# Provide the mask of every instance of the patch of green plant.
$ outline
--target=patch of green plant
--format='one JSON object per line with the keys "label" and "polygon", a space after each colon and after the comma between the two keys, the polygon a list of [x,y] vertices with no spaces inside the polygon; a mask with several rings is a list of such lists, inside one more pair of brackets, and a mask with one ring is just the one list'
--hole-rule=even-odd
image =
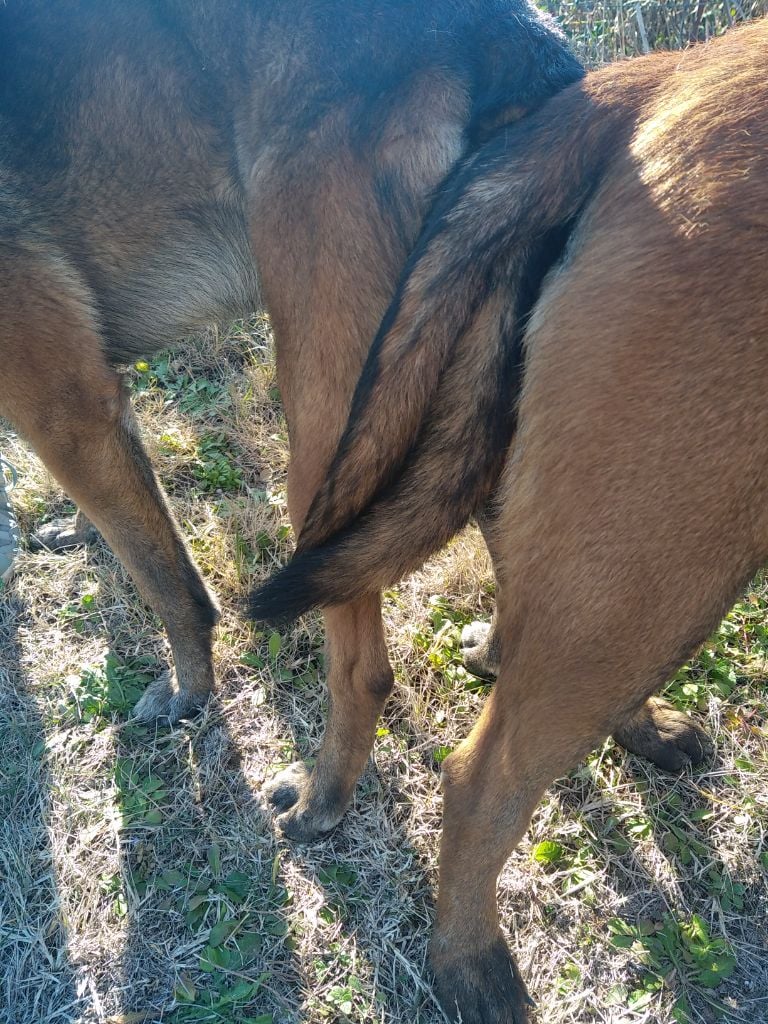
{"label": "patch of green plant", "polygon": [[318,872],[318,879],[322,885],[331,887],[341,894],[347,894],[356,887],[358,880],[358,875],[355,869],[349,865],[339,864],[334,864],[325,868],[321,868]]}
{"label": "patch of green plant", "polygon": [[734,972],[737,962],[731,947],[725,939],[711,936],[703,919],[694,914],[689,921],[679,921],[666,914],[661,922],[644,921],[636,925],[616,918],[609,923],[613,944],[618,947],[630,949],[638,955],[650,976],[645,981],[642,990],[646,994],[657,990],[659,985],[673,972],[686,984],[705,989],[715,989]]}
{"label": "patch of green plant", "polygon": [[227,407],[231,400],[227,386],[208,375],[193,376],[177,369],[170,354],[162,354],[151,362],[141,361],[134,364],[131,385],[134,392],[139,393],[160,390],[177,400],[180,411],[194,415],[208,414],[213,409],[219,410]]}
{"label": "patch of green plant", "polygon": [[625,818],[624,827],[629,837],[632,841],[644,840],[650,838],[653,834],[653,822],[645,815],[641,813],[636,813]]}
{"label": "patch of green plant", "polygon": [[243,474],[235,463],[235,456],[227,439],[220,433],[210,433],[202,436],[197,446],[193,473],[203,490],[229,492],[240,490],[243,485]]}
{"label": "patch of green plant", "polygon": [[357,873],[353,868],[343,864],[333,864],[328,867],[322,868],[317,871],[317,881],[325,887],[327,895],[326,902],[318,912],[319,919],[329,925],[344,920],[347,912],[347,904],[353,901],[358,892],[357,885]]}
{"label": "patch of green plant", "polygon": [[257,630],[254,634],[254,639],[262,643],[266,640],[266,653],[244,652],[240,657],[241,663],[253,668],[262,669],[268,665],[270,666],[270,674],[283,682],[289,682],[296,688],[315,685],[321,677],[323,669],[323,651],[313,646],[301,661],[303,667],[301,671],[297,670],[298,661],[291,667],[281,666],[280,655],[283,648],[283,638],[279,632],[272,631],[267,634]]}
{"label": "patch of green plant", "polygon": [[159,450],[165,454],[170,455],[178,455],[187,451],[189,447],[176,434],[165,432],[158,438],[157,443]]}
{"label": "patch of green plant", "polygon": [[256,549],[255,561],[262,562],[267,554],[280,550],[283,542],[289,538],[291,533],[291,527],[287,525],[281,525],[274,532],[261,531],[255,538],[253,542]]}
{"label": "patch of green plant", "polygon": [[575,990],[580,989],[582,982],[582,971],[576,963],[570,962],[562,968],[555,983],[557,990],[560,995],[564,996]]}
{"label": "patch of green plant", "polygon": [[147,670],[147,662],[141,658],[129,663],[120,661],[114,654],[106,654],[102,661],[84,670],[79,676],[71,675],[66,680],[77,720],[83,722],[94,722],[106,724],[115,716],[127,717],[153,677]]}
{"label": "patch of green plant", "polygon": [[247,903],[254,886],[251,878],[241,871],[223,872],[220,848],[213,843],[207,852],[208,867],[202,869],[190,864],[183,870],[173,868],[156,875],[151,883],[157,891],[171,893],[177,909],[192,932],[206,936],[197,967],[201,973],[214,975],[218,972],[241,973],[250,966],[270,939],[281,938],[289,947],[292,942],[285,913],[277,913],[292,902],[292,894],[277,882],[275,870],[270,885],[261,890],[258,913],[248,909]]}
{"label": "patch of green plant", "polygon": [[282,638],[278,632],[272,632],[269,637],[267,645],[269,656],[272,660],[276,660],[280,652],[282,644]]}
{"label": "patch of green plant", "polygon": [[582,843],[571,856],[565,850],[557,866],[564,870],[564,875],[561,887],[564,897],[579,891],[584,902],[591,903],[595,900],[595,895],[592,885],[599,877],[599,872],[595,868],[592,851],[587,843]]}
{"label": "patch of green plant", "polygon": [[440,766],[452,752],[453,748],[447,745],[438,745],[432,752],[432,761],[436,766]]}
{"label": "patch of green plant", "polygon": [[[387,725],[381,725],[376,729],[377,751],[384,755],[390,756],[399,753],[403,754],[409,749],[409,742],[406,736],[402,735],[398,732],[393,732]],[[438,767],[451,751],[450,747],[438,747],[433,753],[432,765]],[[370,794],[373,798],[378,788],[376,781],[364,779],[361,784],[366,795]]]}
{"label": "patch of green plant", "polygon": [[717,901],[724,912],[740,911],[744,910],[744,898],[746,891],[746,886],[733,880],[723,866],[712,864],[703,879],[709,892]]}
{"label": "patch of green plant", "polygon": [[577,846],[572,835],[568,847],[554,839],[546,839],[535,844],[531,852],[531,858],[547,872],[557,872],[560,890],[565,897],[577,892],[581,894],[580,898],[585,902],[592,903],[596,897],[591,885],[600,877],[594,863],[594,852],[590,844],[588,835],[582,834]]}
{"label": "patch of green plant", "polygon": [[263,669],[266,663],[264,658],[254,652],[246,651],[241,654],[239,660],[242,665],[257,669]]}
{"label": "patch of green plant", "polygon": [[318,957],[313,960],[313,966],[318,979],[322,981],[326,978],[328,972],[334,968],[341,967],[346,968],[351,965],[352,959],[348,951],[338,941],[331,941],[324,951],[322,956]]}
{"label": "patch of green plant", "polygon": [[249,539],[244,536],[239,529],[236,529],[232,538],[233,554],[233,559],[239,580],[246,580],[261,561],[262,555],[261,549],[251,543]]}
{"label": "patch of green plant", "polygon": [[532,857],[536,862],[548,867],[552,867],[563,861],[565,855],[565,851],[562,845],[555,841],[549,840],[545,840],[536,844],[532,851]]}
{"label": "patch of green plant", "polygon": [[364,1010],[363,1001],[364,991],[361,981],[355,975],[351,975],[347,980],[345,985],[332,987],[325,995],[326,1011],[324,1015],[336,1017],[339,1013],[344,1020],[362,1020]]}
{"label": "patch of green plant", "polygon": [[253,1002],[260,993],[270,974],[264,973],[254,980],[240,980],[233,984],[223,977],[217,978],[204,987],[198,987],[189,975],[185,974],[180,977],[174,990],[174,996],[178,1005],[168,1019],[174,1024],[246,1024],[273,1024],[273,1014],[254,1014]]}
{"label": "patch of green plant", "polygon": [[705,648],[700,653],[696,662],[679,670],[667,686],[664,695],[682,710],[693,708],[705,711],[710,695],[716,695],[724,698],[730,696],[737,683],[736,671],[732,660]]}
{"label": "patch of green plant", "polygon": [[114,779],[117,790],[117,802],[120,813],[121,827],[156,826],[162,823],[164,816],[163,803],[169,794],[164,783],[157,775],[145,775],[136,761],[126,756],[116,759],[114,770]]}
{"label": "patch of green plant", "polygon": [[468,689],[479,689],[488,685],[470,674],[464,666],[461,648],[461,628],[472,620],[469,616],[452,608],[448,599],[442,596],[430,597],[429,626],[415,631],[412,635],[415,646],[424,653],[430,665],[452,685],[461,685]]}
{"label": "patch of green plant", "polygon": [[69,602],[60,609],[58,617],[67,622],[77,633],[82,633],[88,623],[98,622],[97,597],[95,591],[89,591],[82,594],[77,600]]}
{"label": "patch of green plant", "polygon": [[681,828],[667,818],[664,823],[665,830],[661,836],[661,845],[665,852],[671,854],[684,866],[691,864],[695,858],[702,860],[708,856],[708,847],[698,839],[692,830]]}
{"label": "patch of green plant", "polygon": [[[332,1021],[336,1024],[349,1024],[377,1019],[379,1014],[371,1015],[370,993],[366,994],[363,983],[355,971],[354,961],[348,950],[338,941],[330,941],[322,954],[312,960],[312,966],[317,983],[316,988],[321,990],[310,1002],[313,1020],[319,1019]],[[331,985],[329,983],[333,977],[339,979],[339,983]],[[376,1002],[380,1002],[382,996],[378,994],[373,997]]]}
{"label": "patch of green plant", "polygon": [[113,912],[117,918],[124,918],[128,912],[128,903],[122,878],[119,873],[112,873],[110,874],[103,874],[100,879],[102,891],[110,902]]}
{"label": "patch of green plant", "polygon": [[245,902],[251,889],[251,879],[244,872],[234,871],[222,877],[211,877],[210,872],[190,867],[183,873],[175,869],[163,873],[152,880],[155,887],[161,891],[173,890],[176,894],[179,910],[184,914],[187,925],[194,931],[198,931],[204,925],[210,909],[222,913],[226,913],[226,904],[222,902],[222,896],[232,907],[238,907]]}
{"label": "patch of green plant", "polygon": [[740,680],[745,679],[755,672],[762,673],[768,652],[768,602],[757,587],[732,609],[692,662],[682,667],[668,685],[665,695],[682,709],[698,708],[705,711],[709,697],[716,696],[724,699],[731,697]]}
{"label": "patch of green plant", "polygon": [[331,923],[343,917],[346,911],[346,905],[354,901],[358,893],[358,875],[353,867],[342,864],[335,864],[318,870],[318,881],[325,887],[327,895],[326,904],[320,909],[319,916],[327,923]]}
{"label": "patch of green plant", "polygon": [[181,411],[194,415],[208,412],[213,408],[220,411],[230,405],[231,401],[228,388],[223,382],[214,380],[208,377],[191,377],[184,375],[180,387],[179,407]]}

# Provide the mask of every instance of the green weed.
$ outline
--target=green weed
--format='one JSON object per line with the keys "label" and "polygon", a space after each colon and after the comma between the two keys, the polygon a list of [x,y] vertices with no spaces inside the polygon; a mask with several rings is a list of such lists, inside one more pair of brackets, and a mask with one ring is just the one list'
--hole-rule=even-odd
{"label": "green weed", "polygon": [[243,475],[237,464],[237,456],[227,439],[220,433],[210,433],[203,436],[198,442],[193,472],[196,479],[204,491],[235,492],[243,487]]}
{"label": "green weed", "polygon": [[124,662],[112,654],[105,654],[102,661],[85,669],[79,676],[71,675],[66,678],[68,689],[68,701],[70,709],[78,721],[106,725],[115,717],[124,718],[129,716],[134,706],[153,677],[147,669],[147,660],[137,658],[131,662]]}
{"label": "green weed", "polygon": [[[648,973],[641,979],[640,987],[630,994],[628,1006],[635,1009],[641,1008],[660,987],[675,978],[679,984],[713,990],[732,975],[737,963],[731,947],[725,939],[711,936],[703,919],[695,914],[687,921],[680,921],[667,914],[661,922],[644,921],[635,925],[617,918],[608,924],[614,946],[633,950]],[[679,997],[676,1007],[676,1021],[687,1021],[686,1001]]]}
{"label": "green weed", "polygon": [[443,596],[432,596],[429,602],[429,629],[416,629],[412,635],[414,644],[426,657],[427,662],[451,685],[461,685],[468,689],[480,689],[487,686],[468,672],[464,666],[460,640],[462,627],[470,622],[470,617],[453,608],[448,598]]}
{"label": "green weed", "polygon": [[207,414],[212,410],[222,411],[231,405],[231,400],[227,386],[211,375],[195,376],[176,368],[177,364],[171,355],[164,353],[151,362],[141,361],[136,363],[131,381],[133,391],[139,394],[143,392],[158,391],[164,392],[171,399],[177,402],[180,411],[196,416]]}
{"label": "green weed", "polygon": [[114,780],[117,790],[117,802],[120,813],[120,823],[122,828],[141,826],[159,826],[165,817],[163,805],[168,796],[168,791],[163,782],[157,775],[143,775],[137,763],[132,758],[124,757],[116,760],[114,771]]}

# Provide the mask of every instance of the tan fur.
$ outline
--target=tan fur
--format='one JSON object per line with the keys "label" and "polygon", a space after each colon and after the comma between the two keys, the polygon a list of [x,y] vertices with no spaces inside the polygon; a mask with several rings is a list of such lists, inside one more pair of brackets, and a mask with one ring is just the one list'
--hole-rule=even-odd
{"label": "tan fur", "polygon": [[[768,362],[768,96],[768,24],[684,57],[676,74],[668,57],[646,63],[659,92],[650,92],[628,150],[618,151],[573,240],[572,254],[543,295],[526,337],[527,361],[518,432],[501,489],[502,514],[496,525],[495,568],[502,581],[498,610],[501,668],[494,692],[472,736],[444,763],[445,823],[441,855],[441,885],[433,959],[448,992],[467,961],[467,919],[474,921],[476,957],[499,938],[494,895],[497,874],[524,830],[543,789],[611,731],[645,751],[668,731],[696,754],[697,729],[659,702],[635,710],[705,638],[768,553],[768,410],[764,397]],[[601,89],[619,89],[630,68],[595,76]],[[508,1020],[503,1014],[463,1019]]]}

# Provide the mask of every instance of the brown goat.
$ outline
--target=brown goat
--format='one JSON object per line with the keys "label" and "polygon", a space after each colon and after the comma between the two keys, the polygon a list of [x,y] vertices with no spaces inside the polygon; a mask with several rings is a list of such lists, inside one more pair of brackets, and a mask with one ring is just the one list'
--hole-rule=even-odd
{"label": "brown goat", "polygon": [[295,560],[254,597],[259,617],[286,618],[311,607],[359,598],[392,583],[448,540],[497,487],[490,544],[499,585],[497,628],[501,654],[498,681],[471,736],[443,764],[444,813],[437,920],[430,953],[443,1006],[467,1024],[520,1024],[528,1018],[527,996],[498,924],[495,881],[547,785],[611,732],[696,755],[705,745],[695,724],[651,696],[705,639],[768,553],[768,22],[761,22],[689,51],[651,56],[600,70],[556,97],[530,119],[500,133],[465,164],[435,209],[373,348],[331,473],[315,499]]}

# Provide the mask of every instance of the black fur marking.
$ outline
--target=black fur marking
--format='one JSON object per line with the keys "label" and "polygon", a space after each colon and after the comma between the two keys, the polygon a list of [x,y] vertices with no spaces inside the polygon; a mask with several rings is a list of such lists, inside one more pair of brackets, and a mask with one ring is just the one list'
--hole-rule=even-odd
{"label": "black fur marking", "polygon": [[502,938],[498,938],[487,951],[470,955],[446,969],[435,969],[435,987],[438,999],[449,1019],[456,1020],[459,1011],[463,1024],[528,1024],[529,1009],[534,1005],[515,962]]}
{"label": "black fur marking", "polygon": [[[371,346],[353,395],[348,422],[328,471],[329,495],[333,500],[335,470],[345,460],[364,425],[364,413],[379,375],[381,351],[400,313],[412,274],[444,234],[451,233],[469,189],[484,177],[493,175],[507,166],[515,153],[525,154],[527,145],[540,129],[536,120],[527,119],[510,126],[502,127],[476,152],[459,162],[440,187],[423,229],[406,263],[393,297]],[[522,206],[519,219],[510,224],[502,218],[495,231],[487,231],[481,248],[470,249],[474,240],[462,238],[455,261],[442,267],[440,275],[427,289],[426,300],[443,299],[455,292],[465,298],[463,308],[452,310],[451,326],[456,340],[491,292],[494,284],[504,282],[501,274],[506,264],[498,255],[506,246],[515,244],[513,238],[534,239],[516,299],[518,305],[518,323],[524,323],[538,296],[545,274],[557,260],[566,242],[558,243],[558,232],[570,233],[570,223],[556,226],[548,233],[536,229],[537,205],[532,197],[532,215]],[[380,493],[391,484],[402,467],[392,464],[387,477],[381,479]],[[381,204],[391,206],[388,189],[382,181]],[[299,535],[297,553],[305,549]],[[415,347],[419,339],[417,333],[411,341]]]}
{"label": "black fur marking", "polygon": [[[498,372],[489,372],[482,397],[481,416],[472,424],[473,432],[484,438],[482,453],[467,450],[450,455],[455,459],[463,458],[460,494],[455,489],[452,478],[444,491],[442,481],[437,481],[431,506],[441,510],[434,523],[434,533],[426,540],[424,557],[448,541],[453,534],[463,527],[477,508],[489,497],[503,464],[516,424],[516,401],[510,401],[510,395],[519,396],[523,375],[523,339],[526,324],[547,275],[562,257],[578,217],[574,217],[546,233],[526,262],[521,280],[516,289],[519,305],[500,333],[495,360]],[[319,548],[298,552],[289,564],[275,574],[252,594],[249,608],[252,619],[283,625],[313,607],[342,603],[349,598],[349,582],[328,570],[344,552],[350,542],[349,532],[358,525],[363,528],[380,504],[387,502],[394,506],[409,489],[408,470],[417,465],[423,452],[440,443],[432,422],[427,421],[398,478],[387,484],[357,521],[343,529]],[[500,286],[498,268],[489,269],[479,302]]]}

